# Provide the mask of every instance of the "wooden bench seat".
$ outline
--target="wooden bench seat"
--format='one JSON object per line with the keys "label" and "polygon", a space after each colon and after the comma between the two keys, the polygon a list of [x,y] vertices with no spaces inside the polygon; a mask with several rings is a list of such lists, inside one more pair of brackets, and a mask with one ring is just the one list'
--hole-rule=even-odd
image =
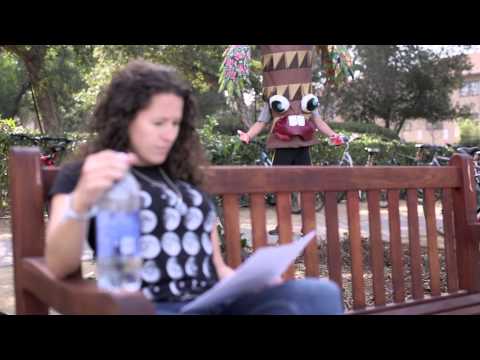
{"label": "wooden bench seat", "polygon": [[[317,215],[315,211],[315,192],[324,192],[327,256],[328,277],[344,287],[337,198],[339,192],[346,192],[348,224],[348,239],[350,247],[353,308],[347,314],[475,314],[480,312],[480,264],[479,249],[480,225],[476,223],[476,202],[472,160],[464,155],[455,155],[446,167],[315,167],[210,167],[206,169],[208,192],[221,198],[227,263],[234,268],[241,264],[240,217],[239,197],[245,194],[249,196],[253,246],[254,250],[267,245],[265,193],[275,193],[280,245],[292,241],[292,217],[290,209],[291,192],[301,192],[302,214],[302,225],[305,232],[317,229]],[[58,169],[41,168],[38,150],[30,148],[12,148],[9,162],[9,169],[14,257],[14,273],[17,314],[48,313],[49,306],[62,313],[93,314],[153,313],[153,306],[140,294],[117,296],[100,291],[92,281],[82,279],[80,273],[62,281],[54,279],[44,264],[44,209],[46,196]],[[362,245],[359,189],[367,193],[370,263],[373,279],[374,306],[367,306]],[[441,191],[442,216],[444,236],[445,275],[440,267],[435,208],[436,191]],[[319,277],[318,246],[313,240],[304,252],[305,274],[310,277]],[[392,270],[393,303],[387,303],[383,245],[386,240],[389,245],[389,253]],[[427,293],[424,287],[425,276],[422,264],[419,221],[425,221],[426,229],[429,283]],[[382,239],[380,203],[381,193],[386,191],[388,200],[388,239]],[[408,234],[401,234],[399,203],[402,192],[405,192],[408,212]],[[424,217],[418,214],[417,190],[424,192]],[[408,238],[408,265],[403,262],[402,239]],[[290,280],[295,276],[293,265],[284,276]],[[411,277],[411,288],[406,289],[406,273]],[[442,277],[446,279],[446,285],[442,286]]]}

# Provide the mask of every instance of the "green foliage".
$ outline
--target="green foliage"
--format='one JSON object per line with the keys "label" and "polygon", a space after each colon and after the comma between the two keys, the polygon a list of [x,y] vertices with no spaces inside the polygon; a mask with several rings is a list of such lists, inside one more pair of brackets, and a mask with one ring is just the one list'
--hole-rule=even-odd
{"label": "green foliage", "polygon": [[200,138],[208,157],[209,162],[216,165],[254,165],[259,155],[259,150],[254,146],[249,146],[242,143],[237,136],[235,136],[220,134],[217,129],[219,125],[217,119],[211,116],[207,116],[203,128],[199,130]]}
{"label": "green foliage", "polygon": [[407,119],[423,118],[433,122],[450,119],[468,114],[468,108],[453,106],[451,99],[451,93],[462,85],[464,71],[469,70],[471,66],[466,55],[443,57],[430,50],[425,49],[417,45],[357,45],[356,50],[361,68],[361,75],[342,89],[339,93],[338,109],[341,116],[355,121],[365,121],[374,122],[378,117],[385,120],[385,127],[394,129],[398,134]]}
{"label": "green foliage", "polygon": [[354,133],[358,133],[375,134],[389,140],[399,140],[399,136],[393,131],[379,126],[375,124],[369,123],[350,121],[352,122],[336,123],[330,123],[329,126],[337,132],[343,133],[345,131]]}
{"label": "green foliage", "polygon": [[[7,211],[8,205],[8,176],[7,172],[8,162],[8,154],[10,146],[13,145],[12,140],[9,135],[13,133],[23,132],[25,130],[22,128],[17,126],[16,122],[12,119],[0,119],[0,216],[4,216]],[[25,145],[23,144],[17,144],[20,145]]]}
{"label": "green foliage", "polygon": [[76,94],[86,90],[89,85],[86,80],[87,70],[91,64],[86,58],[88,52],[84,51],[81,57],[74,46],[62,45],[64,46],[50,46],[47,52],[45,71],[44,73],[50,86],[57,105],[57,111],[65,131],[70,131],[85,128],[86,121],[90,107],[85,108],[82,103],[77,101]]}
{"label": "green foliage", "polygon": [[[364,148],[377,148],[381,152],[375,157],[375,165],[391,165],[393,153],[400,165],[412,165],[411,161],[406,157],[415,157],[415,144],[407,144],[401,143],[397,140],[387,140],[380,136],[373,134],[362,134],[360,137],[350,143],[349,151],[355,165],[364,165],[367,163],[368,153]],[[328,140],[324,139],[319,145],[312,146],[310,151],[313,164],[318,165],[325,163],[332,165],[336,165],[341,159],[344,147],[339,147],[331,146]],[[348,132],[342,132],[347,135],[352,135]]]}
{"label": "green foliage", "polygon": [[[222,134],[218,132],[218,122],[215,117],[208,116],[205,121],[203,128],[199,130],[201,141],[206,151],[209,161],[215,165],[255,165],[257,160],[260,156],[260,150],[258,146],[252,145],[246,145],[241,142],[237,136]],[[388,165],[392,158],[392,154],[399,154],[397,159],[401,165],[411,165],[407,157],[415,157],[415,144],[403,144],[398,140],[389,140],[385,133],[371,126],[365,126],[364,130],[368,130],[375,129],[380,134],[368,133],[361,134],[359,138],[351,143],[350,148],[350,153],[356,165],[364,165],[367,161],[368,154],[365,147],[377,148],[381,150],[376,162],[379,165]],[[310,151],[313,164],[320,165],[326,162],[333,165],[339,162],[343,151],[343,147],[335,147],[330,145],[328,139],[322,136],[320,144],[311,147]],[[359,131],[353,132],[347,129],[349,125],[344,125],[341,131],[342,134],[350,135]],[[264,144],[267,136],[264,134],[255,139],[258,143]],[[353,125],[352,126],[355,130],[359,129]]]}
{"label": "green foliage", "polygon": [[14,56],[6,52],[2,52],[0,55],[0,118],[13,115],[16,106],[15,102],[27,77],[26,73],[23,67]]}
{"label": "green foliage", "polygon": [[460,143],[465,146],[480,146],[480,126],[478,122],[470,119],[466,119],[460,122],[459,121],[460,135]]}
{"label": "green foliage", "polygon": [[[16,123],[14,119],[0,119],[0,216],[3,216],[8,213],[9,204],[8,197],[8,159],[9,151],[11,146],[36,146],[30,140],[26,139],[19,140],[11,137],[12,134],[24,134],[32,136],[41,136],[41,134],[29,132],[24,128]],[[58,163],[70,155],[78,150],[78,146],[88,138],[88,134],[76,133],[67,133],[63,136],[74,141],[61,156],[58,160]]]}

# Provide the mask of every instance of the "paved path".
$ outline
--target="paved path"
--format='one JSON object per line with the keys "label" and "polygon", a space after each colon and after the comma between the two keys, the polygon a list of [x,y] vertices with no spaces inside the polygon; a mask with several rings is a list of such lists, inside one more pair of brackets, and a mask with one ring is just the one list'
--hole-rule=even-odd
{"label": "paved path", "polygon": [[[249,209],[243,208],[240,212],[240,226],[242,235],[251,245],[251,226],[250,213]],[[408,223],[407,219],[408,213],[405,201],[400,201],[400,215],[401,237],[403,243],[408,243]],[[347,211],[344,203],[339,205],[338,209],[339,225],[339,233],[341,241],[346,237],[343,235],[348,233],[348,224]],[[363,237],[368,237],[369,233],[368,222],[368,212],[367,205],[364,201],[360,206],[361,233]],[[326,241],[326,236],[325,215],[323,210],[317,214],[317,238],[319,242]],[[389,239],[388,209],[381,209],[381,226],[382,240],[388,243]],[[423,206],[418,206],[420,234],[420,238],[422,246],[426,246],[426,226],[423,214]],[[274,228],[276,224],[276,213],[274,208],[267,208],[267,227],[269,230]],[[299,234],[301,230],[301,215],[292,215],[293,232]],[[437,229],[443,231],[443,224],[441,210],[441,205],[437,202],[436,212],[437,224]],[[268,236],[268,242],[271,244],[277,241],[277,236]],[[438,235],[438,242],[439,248],[443,248],[443,238]]]}

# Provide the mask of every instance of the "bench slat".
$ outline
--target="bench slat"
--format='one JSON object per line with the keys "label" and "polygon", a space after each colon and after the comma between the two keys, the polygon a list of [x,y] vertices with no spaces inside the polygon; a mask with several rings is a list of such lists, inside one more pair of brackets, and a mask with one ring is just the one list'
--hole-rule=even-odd
{"label": "bench slat", "polygon": [[[292,242],[293,229],[292,229],[291,206],[291,193],[281,192],[276,194],[276,203],[277,219],[279,234],[279,244],[287,244]],[[291,265],[285,273],[284,277],[286,280],[294,278],[294,265]]]}
{"label": "bench slat", "polygon": [[342,275],[341,266],[342,262],[339,236],[338,223],[337,192],[325,192],[325,217],[326,225],[327,247],[327,258],[329,278],[337,283],[343,289],[342,280]]}
{"label": "bench slat", "polygon": [[422,299],[424,295],[423,290],[422,275],[421,254],[419,230],[419,223],[417,207],[418,201],[417,193],[416,189],[408,189],[407,192],[408,225],[409,240],[410,260],[410,267],[412,288],[411,290],[413,299]]}
{"label": "bench slat", "polygon": [[455,309],[466,308],[464,307],[480,304],[480,294],[471,294],[473,295],[447,296],[439,298],[434,298],[430,301],[423,304],[413,304],[409,306],[402,307],[388,311],[380,312],[377,314],[390,315],[406,315],[441,314]]}
{"label": "bench slat", "polygon": [[400,190],[389,190],[387,194],[388,202],[389,233],[390,245],[390,253],[392,265],[392,274],[393,296],[394,302],[399,303],[405,300],[404,266],[403,263],[403,250],[401,240],[400,215],[399,208]]}
{"label": "bench slat", "polygon": [[265,199],[263,194],[250,194],[250,212],[252,227],[252,237],[253,249],[256,250],[267,245],[266,240],[267,236],[266,231],[266,212]]}
{"label": "bench slat", "polygon": [[[207,183],[209,183],[209,191],[213,194],[269,192],[335,191],[364,190],[417,188],[451,188],[461,186],[461,175],[457,168],[452,166],[432,167],[385,167],[381,166],[369,167],[350,167],[352,168],[330,166],[326,167],[316,166],[307,167],[291,166],[277,166],[270,168],[251,166],[239,167],[225,166],[215,167],[206,168]],[[328,181],[323,180],[328,177]]]}
{"label": "bench slat", "polygon": [[238,195],[232,194],[228,194],[223,197],[224,216],[225,238],[226,254],[227,252],[226,261],[229,266],[236,269],[241,263],[241,245],[240,240],[239,217],[239,208]]}
{"label": "bench slat", "polygon": [[469,294],[462,291],[458,293],[412,301],[405,303],[392,305],[388,305],[383,307],[373,308],[357,312],[360,314],[385,315],[412,315],[435,314],[440,314],[446,311],[450,311],[470,306],[474,306],[480,304],[480,293]]}
{"label": "bench slat", "polygon": [[431,295],[438,296],[441,294],[440,285],[440,268],[437,238],[436,218],[435,209],[435,195],[433,189],[424,189],[424,208],[426,220],[427,242],[428,259],[430,276]]}
{"label": "bench slat", "polygon": [[445,253],[445,262],[447,277],[447,286],[449,292],[453,292],[458,291],[459,287],[458,280],[457,258],[455,244],[453,208],[453,201],[451,189],[443,189],[443,195],[442,200],[443,212],[444,245]]}
{"label": "bench slat", "polygon": [[347,208],[348,218],[349,234],[351,249],[352,275],[352,285],[353,305],[354,309],[363,309],[366,305],[364,280],[362,248],[360,227],[359,204],[359,195],[357,191],[347,191]]}
{"label": "bench slat", "polygon": [[[316,230],[316,222],[315,199],[315,192],[301,192],[302,215],[303,233],[306,234],[313,230],[317,231]],[[319,267],[319,263],[317,242],[317,238],[315,236],[314,238],[305,249],[305,253],[304,258],[306,270],[306,276],[311,277],[318,277],[320,274]]]}
{"label": "bench slat", "polygon": [[480,314],[480,304],[478,305],[468,306],[455,309],[438,313],[435,315],[476,315]]}
{"label": "bench slat", "polygon": [[376,190],[372,191],[367,191],[367,195],[369,219],[370,246],[371,264],[373,279],[374,300],[376,305],[383,305],[386,303],[385,292],[384,265],[384,258],[383,245],[381,237],[380,205],[380,191]]}

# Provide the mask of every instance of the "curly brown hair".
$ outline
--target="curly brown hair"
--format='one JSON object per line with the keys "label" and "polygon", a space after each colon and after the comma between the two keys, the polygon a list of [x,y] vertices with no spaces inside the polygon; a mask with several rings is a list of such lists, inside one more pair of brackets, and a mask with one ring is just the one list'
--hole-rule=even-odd
{"label": "curly brown hair", "polygon": [[172,179],[186,181],[195,185],[201,185],[202,181],[201,165],[207,165],[196,129],[197,105],[190,86],[182,79],[173,67],[155,64],[139,59],[130,62],[113,76],[111,83],[101,96],[95,109],[90,131],[97,135],[86,153],[94,153],[106,149],[118,151],[127,151],[129,147],[128,127],[138,112],[148,107],[153,96],[160,94],[175,94],[184,100],[183,115],[178,136],[165,162],[162,167]]}

